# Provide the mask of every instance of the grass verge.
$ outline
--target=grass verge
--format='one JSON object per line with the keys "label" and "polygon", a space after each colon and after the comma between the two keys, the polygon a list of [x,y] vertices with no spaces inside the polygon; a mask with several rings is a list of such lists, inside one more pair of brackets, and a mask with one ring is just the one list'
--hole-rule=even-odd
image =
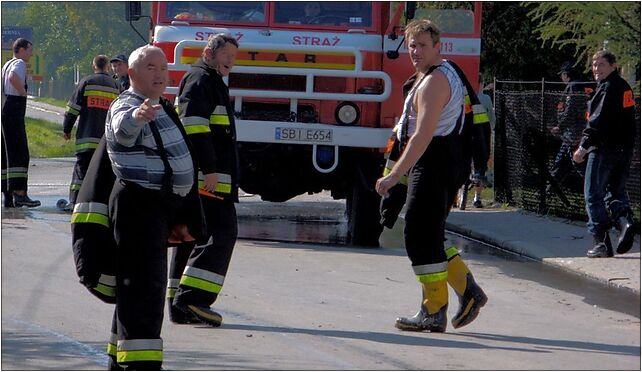
{"label": "grass verge", "polygon": [[37,102],[47,103],[48,104],[63,108],[66,108],[67,102],[65,101],[49,97],[34,97],[33,100]]}
{"label": "grass verge", "polygon": [[[69,157],[75,155],[75,142],[73,139],[68,141],[63,138],[62,125],[43,120],[30,118],[25,118],[27,136],[30,155],[32,157],[39,158],[62,157]],[[72,133],[72,138],[75,138],[75,127]]]}

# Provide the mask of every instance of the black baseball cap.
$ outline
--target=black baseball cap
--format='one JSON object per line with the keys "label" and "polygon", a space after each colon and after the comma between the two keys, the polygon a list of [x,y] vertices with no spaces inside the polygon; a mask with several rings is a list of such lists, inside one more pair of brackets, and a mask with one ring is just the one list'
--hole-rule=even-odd
{"label": "black baseball cap", "polygon": [[110,60],[110,63],[119,61],[123,62],[128,63],[128,60],[126,56],[122,54],[119,54],[115,56]]}

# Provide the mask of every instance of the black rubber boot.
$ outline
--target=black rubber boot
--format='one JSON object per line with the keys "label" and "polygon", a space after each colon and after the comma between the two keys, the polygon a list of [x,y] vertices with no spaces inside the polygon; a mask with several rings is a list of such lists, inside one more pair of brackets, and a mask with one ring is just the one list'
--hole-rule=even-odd
{"label": "black rubber boot", "polygon": [[7,208],[15,208],[13,196],[14,195],[10,192],[2,192],[2,193],[4,197],[4,207]]}
{"label": "black rubber boot", "polygon": [[421,332],[422,331],[437,332],[441,333],[445,332],[447,325],[447,305],[445,305],[436,313],[432,314],[428,314],[426,308],[422,305],[418,313],[411,318],[399,317],[395,323],[395,327],[401,330]]}
{"label": "black rubber boot", "polygon": [[168,306],[169,318],[172,323],[179,324],[187,324],[202,323],[199,319],[190,312],[186,312],[177,307],[172,304],[174,298],[168,298],[167,302]]}
{"label": "black rubber boot", "polygon": [[614,254],[608,231],[607,231],[594,235],[594,240],[595,246],[587,252],[587,257],[594,258],[613,257]]}
{"label": "black rubber boot", "polygon": [[633,244],[635,233],[634,228],[634,224],[633,220],[630,215],[628,215],[619,217],[617,226],[620,233],[617,244],[617,248],[616,250],[618,254],[622,254],[628,252],[631,248]]}
{"label": "black rubber boot", "polygon": [[191,314],[197,318],[201,322],[209,325],[213,327],[220,327],[222,323],[223,319],[221,315],[215,311],[208,307],[193,305],[185,305],[179,304],[174,306],[183,311]]}
{"label": "black rubber boot", "polygon": [[13,197],[15,206],[18,207],[26,206],[27,207],[37,207],[41,205],[41,202],[38,200],[33,200],[29,198],[25,193],[25,195],[21,195],[17,194],[14,193]]}
{"label": "black rubber boot", "polygon": [[480,310],[487,302],[488,298],[480,286],[476,284],[470,271],[466,276],[466,288],[462,296],[459,296],[459,308],[455,316],[451,322],[454,328],[460,328],[473,322],[479,314]]}

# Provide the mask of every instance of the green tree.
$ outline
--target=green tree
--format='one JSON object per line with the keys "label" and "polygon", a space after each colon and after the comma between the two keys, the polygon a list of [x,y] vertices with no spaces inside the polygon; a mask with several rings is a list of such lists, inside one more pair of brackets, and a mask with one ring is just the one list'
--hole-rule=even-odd
{"label": "green tree", "polygon": [[530,10],[528,14],[537,24],[536,30],[544,44],[560,48],[568,46],[573,47],[575,56],[588,71],[591,56],[596,51],[605,47],[615,53],[621,66],[640,66],[640,2],[542,2],[532,3],[524,3]]}

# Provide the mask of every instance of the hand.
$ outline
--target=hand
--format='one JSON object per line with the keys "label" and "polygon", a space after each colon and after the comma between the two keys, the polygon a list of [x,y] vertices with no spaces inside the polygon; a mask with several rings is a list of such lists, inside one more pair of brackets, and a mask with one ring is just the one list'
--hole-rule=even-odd
{"label": "hand", "polygon": [[154,120],[156,116],[156,112],[162,109],[162,106],[159,104],[152,104],[148,97],[134,112],[134,120],[141,122],[148,122]]}
{"label": "hand", "polygon": [[209,192],[214,194],[218,181],[218,177],[215,173],[212,173],[204,175],[204,189]]}
{"label": "hand", "polygon": [[168,238],[168,244],[179,244],[183,242],[188,242],[195,241],[195,238],[190,234],[186,225],[184,224],[179,224],[174,226],[170,232],[170,236]]}
{"label": "hand", "polygon": [[377,192],[380,196],[387,197],[388,195],[388,191],[399,182],[400,177],[393,173],[391,173],[384,177],[379,178],[376,182],[375,188]]}
{"label": "hand", "polygon": [[573,153],[573,157],[572,158],[574,162],[579,164],[583,162],[584,162],[587,151],[581,147],[580,147]]}
{"label": "hand", "polygon": [[560,129],[559,126],[557,126],[552,128],[551,128],[550,132],[553,134],[557,134],[556,135],[560,133]]}
{"label": "hand", "polygon": [[66,140],[70,140],[71,138],[71,133],[63,133],[63,138]]}

